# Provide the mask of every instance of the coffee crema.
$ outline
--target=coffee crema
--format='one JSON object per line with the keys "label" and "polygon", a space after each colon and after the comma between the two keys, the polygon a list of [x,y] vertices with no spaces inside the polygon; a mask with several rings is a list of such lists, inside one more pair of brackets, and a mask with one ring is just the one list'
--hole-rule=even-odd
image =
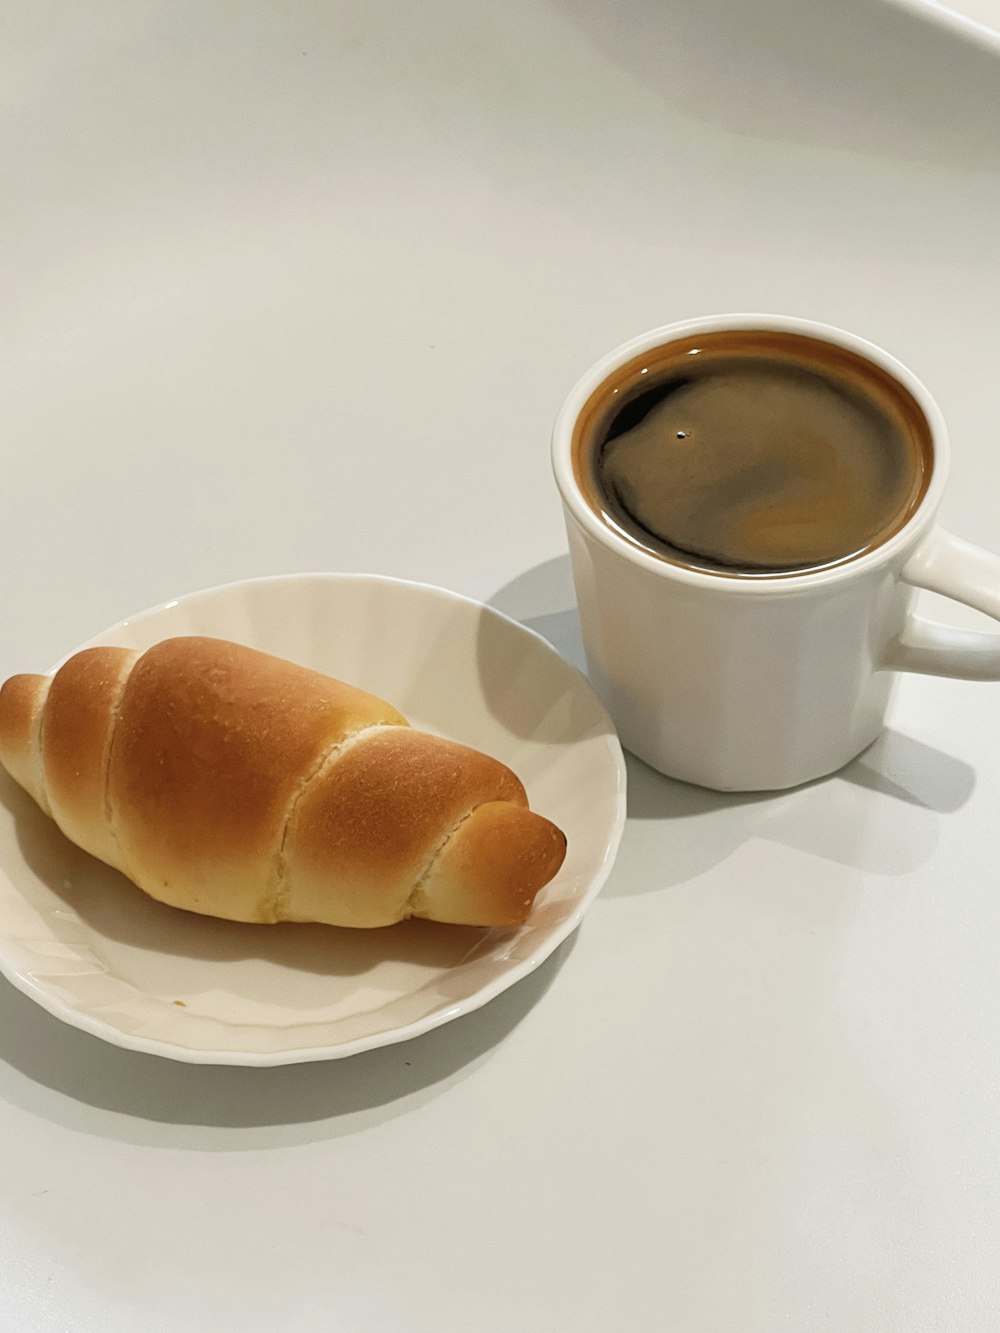
{"label": "coffee crema", "polygon": [[914,398],[888,372],[847,349],[806,336],[758,330],[735,330],[684,338],[644,353],[611,374],[586,403],[576,423],[573,445],[574,471],[585,498],[601,519],[630,543],[666,561],[731,577],[785,577],[844,563],[877,548],[904,525],[920,503],[930,481],[932,454],[929,425]]}

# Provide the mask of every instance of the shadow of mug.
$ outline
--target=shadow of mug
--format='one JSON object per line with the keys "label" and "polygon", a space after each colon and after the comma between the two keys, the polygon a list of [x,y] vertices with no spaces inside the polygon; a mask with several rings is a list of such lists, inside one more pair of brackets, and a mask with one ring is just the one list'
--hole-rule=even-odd
{"label": "shadow of mug", "polygon": [[586,658],[577,610],[569,556],[564,555],[549,560],[525,571],[492,595],[488,604],[540,634],[570,663],[586,674]]}
{"label": "shadow of mug", "polygon": [[[780,793],[733,793],[710,790],[667,778],[628,754],[628,824],[614,872],[603,892],[606,897],[649,892],[685,881],[721,863],[751,837],[768,839],[862,871],[883,875],[902,875],[927,862],[937,844],[939,816],[959,810],[972,795],[976,775],[969,763],[888,727],[865,752],[832,776]],[[578,668],[586,667],[568,554],[529,569],[495,592],[489,604],[543,635]],[[669,843],[658,830],[642,828],[645,823],[670,823]]]}

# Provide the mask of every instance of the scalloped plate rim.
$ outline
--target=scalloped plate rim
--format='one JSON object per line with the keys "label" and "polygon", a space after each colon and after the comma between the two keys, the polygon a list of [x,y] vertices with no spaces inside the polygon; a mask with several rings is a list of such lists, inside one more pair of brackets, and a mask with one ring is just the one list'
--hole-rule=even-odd
{"label": "scalloped plate rim", "polygon": [[76,652],[103,643],[116,632],[187,603],[264,584],[334,583],[379,583],[434,594],[498,618],[552,657],[588,694],[606,722],[616,768],[615,807],[603,859],[565,918],[524,958],[464,998],[413,1021],[330,1046],[304,1046],[275,1051],[252,1051],[233,1047],[193,1048],[116,1029],[89,1013],[64,1002],[10,962],[4,948],[6,938],[0,924],[0,975],[56,1019],[119,1048],[190,1064],[268,1067],[344,1058],[416,1038],[479,1009],[529,975],[572,935],[610,876],[625,827],[627,769],[614,725],[584,674],[562,656],[544,636],[496,608],[473,597],[428,582],[359,571],[307,571],[254,576],[209,586],[165,600],[122,618],[67,653],[50,668],[51,673]]}

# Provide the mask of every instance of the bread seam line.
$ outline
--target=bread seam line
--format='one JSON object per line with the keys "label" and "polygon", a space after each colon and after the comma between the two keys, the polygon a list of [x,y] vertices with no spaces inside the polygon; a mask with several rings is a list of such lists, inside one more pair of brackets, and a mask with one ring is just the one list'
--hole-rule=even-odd
{"label": "bread seam line", "polygon": [[115,815],[110,796],[110,771],[127,684],[134,669],[142,655],[136,652],[120,671],[111,708],[110,735],[107,755],[104,766],[103,797],[102,805],[110,837],[118,853],[119,867],[123,873],[131,878],[127,858],[117,831]]}
{"label": "bread seam line", "polygon": [[30,764],[36,787],[42,798],[39,803],[46,814],[54,819],[51,801],[45,774],[44,757],[44,732],[46,724],[46,710],[45,706],[52,683],[52,676],[44,676],[44,686],[36,693],[35,708],[38,721],[35,730],[35,743],[31,747]]}
{"label": "bread seam line", "polygon": [[[411,891],[402,905],[404,914],[400,919],[405,920],[409,916],[420,916],[419,912],[415,910],[406,911],[415,908],[415,901],[422,892],[424,883],[430,875],[448,844],[464,823],[483,805],[489,801],[478,801],[457,820],[444,835],[430,855],[424,867],[418,875]],[[426,909],[426,902],[421,905]]]}
{"label": "bread seam line", "polygon": [[374,733],[390,730],[410,730],[410,726],[390,723],[376,723],[361,727],[337,741],[315,760],[300,781],[290,800],[282,828],[278,849],[275,854],[273,879],[269,882],[267,895],[262,906],[262,920],[276,922],[287,919],[278,914],[287,902],[287,864],[285,856],[285,849],[290,826],[299,803],[310,784],[334,766],[347,750],[351,749],[362,739]]}

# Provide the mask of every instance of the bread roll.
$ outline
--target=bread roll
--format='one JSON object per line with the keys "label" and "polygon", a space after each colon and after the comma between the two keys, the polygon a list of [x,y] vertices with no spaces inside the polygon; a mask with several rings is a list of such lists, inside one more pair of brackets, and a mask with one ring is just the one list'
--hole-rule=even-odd
{"label": "bread roll", "polygon": [[311,921],[354,927],[381,927],[412,916],[468,925],[514,925],[525,919],[539,890],[555,875],[565,855],[565,837],[552,823],[529,810],[523,785],[505,765],[473,749],[413,729],[392,705],[349,685],[264,653],[212,638],[186,637],[165,640],[142,654],[114,647],[86,649],[68,660],[53,676],[15,675],[0,690],[0,761],[74,843],[122,872],[150,896],[179,908],[244,922]]}

